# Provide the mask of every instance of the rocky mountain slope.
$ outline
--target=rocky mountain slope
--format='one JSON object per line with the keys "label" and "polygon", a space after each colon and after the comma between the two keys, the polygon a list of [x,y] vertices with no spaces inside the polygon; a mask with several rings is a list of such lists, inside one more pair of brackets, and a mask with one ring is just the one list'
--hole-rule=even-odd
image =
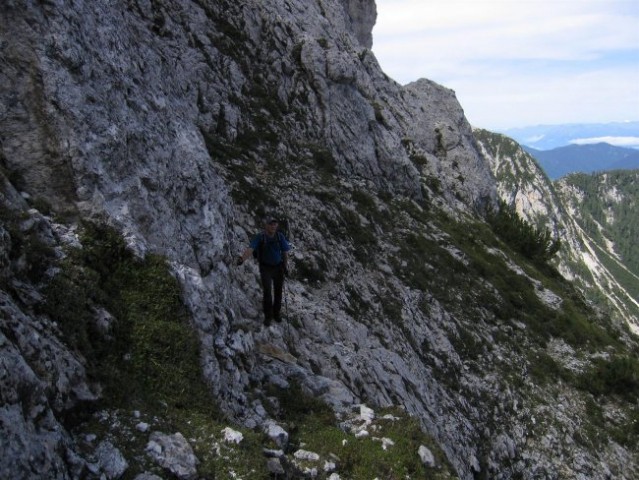
{"label": "rocky mountain slope", "polygon": [[575,282],[591,301],[599,303],[602,308],[612,308],[608,314],[627,323],[635,333],[639,332],[639,311],[637,307],[637,274],[633,208],[637,201],[636,180],[636,171],[603,173],[599,175],[572,175],[555,182],[550,181],[534,158],[510,138],[477,128],[475,133],[486,157],[491,163],[498,185],[498,192],[503,201],[514,208],[521,217],[541,229],[548,229],[554,238],[561,239],[563,246],[556,258],[556,263],[563,276]]}
{"label": "rocky mountain slope", "polygon": [[636,207],[639,201],[639,170],[606,172],[593,175],[570,175],[558,182],[558,190],[565,206],[582,230],[584,236],[593,245],[592,254],[599,264],[599,268],[591,268],[595,282],[603,291],[612,292],[612,303],[629,318],[639,319],[639,254],[637,242],[637,226]]}
{"label": "rocky mountain slope", "polygon": [[[383,74],[370,49],[375,2],[363,0],[188,1],[122,0],[113,2],[12,0],[4,3],[0,23],[0,117],[1,165],[0,348],[0,476],[11,478],[203,478],[287,476],[333,478],[632,478],[637,475],[637,342],[626,329],[594,311],[543,258],[519,247],[506,218],[485,216],[497,207],[497,182],[452,91],[424,79],[402,88]],[[288,217],[295,247],[286,300],[286,323],[262,328],[256,266],[238,269],[233,262],[267,210]],[[223,426],[231,424],[246,437],[245,448],[228,449],[240,436]],[[365,405],[388,409],[377,421]]]}

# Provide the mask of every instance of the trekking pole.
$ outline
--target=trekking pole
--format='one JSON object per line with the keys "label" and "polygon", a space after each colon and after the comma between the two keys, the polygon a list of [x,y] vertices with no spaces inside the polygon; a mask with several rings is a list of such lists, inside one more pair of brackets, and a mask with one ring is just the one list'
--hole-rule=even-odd
{"label": "trekking pole", "polygon": [[289,346],[291,343],[290,322],[289,314],[288,309],[287,295],[286,282],[285,282],[283,287],[284,291],[284,301],[286,320],[286,327]]}
{"label": "trekking pole", "polygon": [[[287,325],[286,327],[288,335],[288,340],[290,345],[292,342],[291,338],[290,325],[290,321],[288,308],[286,286],[288,274],[288,269],[285,277],[284,288],[284,301],[286,317],[286,321]],[[288,209],[284,208],[284,212],[287,224],[287,241],[292,242],[292,221]]]}
{"label": "trekking pole", "polygon": [[283,288],[284,290],[284,297],[285,311],[287,322],[289,318],[287,298],[286,286],[285,283]]}

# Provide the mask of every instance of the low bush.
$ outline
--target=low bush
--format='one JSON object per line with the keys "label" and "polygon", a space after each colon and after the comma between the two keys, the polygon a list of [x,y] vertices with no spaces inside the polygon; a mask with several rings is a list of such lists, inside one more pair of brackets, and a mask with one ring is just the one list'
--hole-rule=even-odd
{"label": "low bush", "polygon": [[562,242],[558,239],[553,239],[549,230],[539,230],[528,223],[519,216],[513,207],[507,205],[504,201],[500,201],[499,208],[495,211],[489,212],[487,219],[496,234],[512,248],[532,260],[544,263],[551,259],[559,250]]}
{"label": "low bush", "polygon": [[[405,412],[395,408],[386,409],[377,413],[377,417],[368,428],[370,436],[358,438],[345,427],[346,423],[340,424],[331,409],[318,399],[309,395],[298,385],[292,385],[287,390],[274,389],[268,393],[278,399],[279,411],[274,413],[275,417],[289,422],[287,426],[290,436],[289,451],[294,451],[303,445],[303,449],[318,453],[321,458],[333,459],[341,477],[354,479],[379,478],[392,479],[415,478],[435,480],[456,478],[444,455],[433,440],[423,432],[417,420]],[[426,467],[421,461],[417,452],[422,445],[428,447],[434,455],[436,467]],[[385,448],[382,439],[388,439]],[[358,425],[362,422],[357,420],[353,423]]]}
{"label": "low bush", "polygon": [[635,402],[639,395],[639,360],[626,356],[621,356],[606,360],[600,360],[596,362],[592,369],[582,374],[578,382],[578,386],[596,396],[601,396],[616,395],[630,402]]}
{"label": "low bush", "polygon": [[[158,408],[162,405],[174,408],[195,408],[214,413],[214,403],[202,378],[199,359],[199,343],[195,333],[188,324],[188,317],[181,300],[181,290],[164,259],[153,254],[141,259],[135,257],[115,230],[100,224],[88,223],[83,225],[81,239],[84,248],[71,251],[60,267],[60,271],[44,289],[44,302],[40,307],[41,313],[47,314],[60,325],[64,341],[83,354],[89,365],[89,373],[104,386],[104,401],[112,406],[131,408],[143,406],[148,409]],[[105,308],[113,318],[108,332],[99,332],[94,319],[98,308]]]}

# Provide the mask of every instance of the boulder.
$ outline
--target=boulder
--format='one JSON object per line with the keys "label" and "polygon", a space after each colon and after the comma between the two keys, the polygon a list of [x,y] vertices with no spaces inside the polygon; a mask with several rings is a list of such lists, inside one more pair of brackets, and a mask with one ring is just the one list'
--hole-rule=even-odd
{"label": "boulder", "polygon": [[194,480],[197,476],[197,466],[199,462],[194,453],[190,445],[181,433],[176,433],[172,435],[168,435],[160,432],[153,432],[147,445],[146,449],[147,453],[157,464],[166,469],[180,479],[187,480]]}

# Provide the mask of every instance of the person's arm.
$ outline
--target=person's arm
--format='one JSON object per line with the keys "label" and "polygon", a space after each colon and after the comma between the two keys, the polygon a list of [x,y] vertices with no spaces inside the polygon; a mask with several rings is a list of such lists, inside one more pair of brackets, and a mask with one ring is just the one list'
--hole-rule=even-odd
{"label": "person's arm", "polygon": [[237,264],[238,265],[242,265],[246,259],[250,257],[251,256],[253,252],[253,248],[249,247],[244,250],[244,252],[238,257]]}
{"label": "person's arm", "polygon": [[258,248],[262,240],[260,235],[256,235],[250,241],[249,245],[237,259],[237,266],[242,265],[248,258],[252,256],[254,251]]}

